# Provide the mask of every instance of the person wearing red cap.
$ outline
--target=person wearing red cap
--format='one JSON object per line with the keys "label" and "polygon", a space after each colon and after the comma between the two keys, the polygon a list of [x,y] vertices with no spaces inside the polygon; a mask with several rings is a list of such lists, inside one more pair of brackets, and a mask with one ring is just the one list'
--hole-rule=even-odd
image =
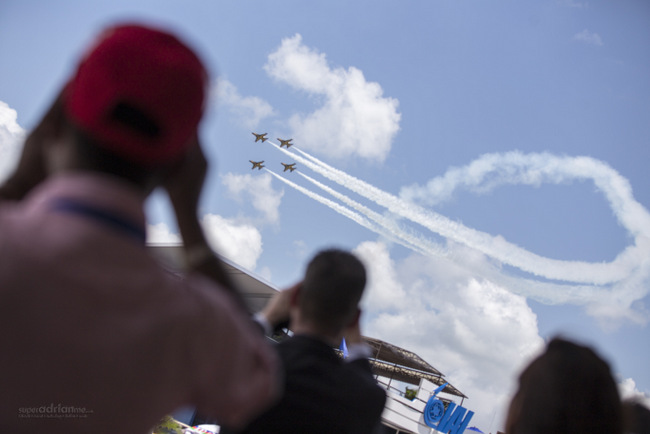
{"label": "person wearing red cap", "polygon": [[[146,26],[132,24],[110,27],[95,42],[38,126],[28,136],[17,168],[0,189],[0,432],[95,433],[148,433],[160,418],[187,403],[225,423],[241,425],[268,407],[277,395],[277,359],[252,323],[218,259],[207,244],[197,217],[197,206],[207,167],[196,132],[203,113],[208,75],[196,54],[170,33]],[[167,189],[184,243],[189,271],[181,278],[166,271],[146,252],[144,202],[150,192],[159,185]]]}

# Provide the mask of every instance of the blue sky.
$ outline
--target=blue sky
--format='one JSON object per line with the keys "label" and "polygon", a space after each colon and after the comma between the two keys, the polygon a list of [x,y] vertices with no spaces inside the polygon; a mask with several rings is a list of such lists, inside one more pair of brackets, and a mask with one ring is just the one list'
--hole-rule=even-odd
{"label": "blue sky", "polygon": [[[464,404],[476,412],[473,423],[485,431],[499,429],[517,373],[549,337],[559,333],[593,345],[610,363],[625,395],[650,398],[649,348],[650,236],[650,146],[650,5],[645,1],[414,1],[410,2],[278,1],[71,1],[49,2],[4,0],[0,8],[0,177],[4,177],[16,158],[24,132],[34,126],[92,36],[108,23],[139,18],[170,27],[197,49],[213,74],[212,96],[202,128],[203,144],[212,166],[202,203],[204,226],[219,252],[281,289],[298,279],[307,260],[320,248],[335,245],[354,250],[366,261],[372,278],[364,303],[364,333],[414,351],[448,376],[449,381],[471,398]],[[148,204],[152,242],[177,241],[175,225],[164,195],[158,193]],[[254,143],[253,131],[295,140],[289,155],[268,143]],[[266,170],[251,172],[249,160],[265,160]],[[296,161],[298,171],[282,173],[280,163]]]}

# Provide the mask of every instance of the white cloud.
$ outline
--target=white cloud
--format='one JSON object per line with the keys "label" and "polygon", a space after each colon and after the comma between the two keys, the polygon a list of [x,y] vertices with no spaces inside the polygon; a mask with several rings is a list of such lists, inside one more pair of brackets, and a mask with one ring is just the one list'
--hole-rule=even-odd
{"label": "white cloud", "polygon": [[622,400],[631,400],[638,401],[650,409],[650,394],[646,392],[639,391],[636,386],[636,382],[631,378],[626,378],[620,380],[618,384],[618,390]]}
{"label": "white cloud", "polygon": [[[229,219],[213,214],[205,214],[200,221],[209,244],[217,253],[244,268],[253,271],[262,252],[262,238],[260,232],[251,225],[239,222],[233,219]],[[171,231],[168,225],[162,223],[147,226],[147,244],[181,244],[182,240],[179,234]],[[264,274],[268,276],[268,269]]]}
{"label": "white cloud", "polygon": [[171,244],[173,245],[178,244],[182,244],[182,240],[179,234],[171,232],[170,227],[166,224],[161,222],[157,224],[148,224],[146,229],[147,235],[147,244]]}
{"label": "white cloud", "polygon": [[247,96],[247,97],[242,96],[234,84],[224,78],[219,78],[213,88],[212,94],[216,97],[217,104],[222,105],[245,127],[249,129],[255,129],[260,123],[263,120],[274,115],[273,107],[269,103],[258,97]]}
{"label": "white cloud", "polygon": [[0,101],[0,182],[4,181],[15,167],[18,161],[23,141],[25,137],[25,130],[17,123],[17,111],[9,107],[7,103]]}
{"label": "white cloud", "polygon": [[591,45],[600,46],[604,45],[600,36],[596,33],[589,32],[586,28],[584,30],[574,35],[573,38],[574,40],[585,43]]}
{"label": "white cloud", "polygon": [[237,264],[248,270],[254,270],[257,262],[262,252],[262,236],[258,229],[251,225],[239,223],[233,219],[229,219],[213,214],[207,214],[202,217],[201,222],[207,238],[212,247],[220,254]]}
{"label": "white cloud", "polygon": [[354,250],[368,266],[369,284],[364,302],[367,317],[364,321],[364,334],[377,337],[416,353],[446,375],[446,379],[471,398],[463,404],[477,413],[472,424],[488,427],[494,415],[497,423],[504,415],[519,371],[544,345],[538,333],[536,316],[527,304],[525,298],[486,280],[474,278],[463,269],[436,258],[429,258],[415,254],[399,262],[393,261],[383,243],[364,242]]}
{"label": "white cloud", "polygon": [[398,309],[404,306],[405,301],[405,292],[397,277],[387,246],[382,243],[370,242],[366,242],[359,245],[354,252],[363,262],[367,270],[367,286],[364,292],[363,303],[364,309],[369,311]]}
{"label": "white cloud", "polygon": [[272,188],[272,179],[271,175],[267,173],[257,176],[228,173],[222,176],[222,181],[230,193],[237,198],[246,198],[250,200],[252,206],[256,209],[261,212],[266,222],[277,223],[279,219],[279,207],[284,193],[281,189],[277,191]]}
{"label": "white cloud", "polygon": [[378,83],[366,81],[362,71],[354,67],[346,69],[330,67],[324,54],[303,45],[301,35],[297,34],[293,37],[283,39],[279,48],[268,57],[268,61],[264,68],[270,76],[295,88],[317,97],[323,101],[322,106],[310,114],[296,114],[291,117],[290,122],[296,145],[325,155],[341,158],[356,155],[366,159],[383,162],[391,149],[392,142],[399,129],[400,115],[397,110],[398,102],[395,98],[383,97],[383,90]]}

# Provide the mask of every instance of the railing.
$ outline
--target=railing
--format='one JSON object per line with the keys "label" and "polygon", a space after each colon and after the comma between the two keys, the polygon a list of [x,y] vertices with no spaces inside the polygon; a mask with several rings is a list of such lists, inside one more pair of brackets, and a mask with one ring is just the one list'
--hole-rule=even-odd
{"label": "railing", "polygon": [[403,392],[381,381],[378,382],[387,389],[387,400],[382,417],[382,422],[386,425],[395,428],[404,433],[429,433],[433,432],[430,427],[426,426],[423,422],[423,416],[422,412],[426,404],[423,401],[416,397],[412,400],[405,397]]}
{"label": "railing", "polygon": [[419,370],[415,368],[408,367],[394,363],[385,361],[380,359],[373,358],[369,358],[370,361],[381,365],[393,367],[397,370],[401,370],[405,371],[412,372],[421,376],[431,377],[433,378],[442,379],[443,375],[434,373],[427,371]]}
{"label": "railing", "polygon": [[[404,392],[391,384],[392,380],[386,377],[376,377],[377,381],[387,392],[387,400],[382,417],[382,421],[385,425],[405,433],[419,434],[430,433],[437,433],[437,431],[429,426],[425,423],[423,413],[429,399],[435,388],[434,384],[425,380],[422,380],[413,399],[407,398]],[[447,408],[447,404],[453,401],[437,395],[437,399],[439,399],[445,403],[445,408]]]}

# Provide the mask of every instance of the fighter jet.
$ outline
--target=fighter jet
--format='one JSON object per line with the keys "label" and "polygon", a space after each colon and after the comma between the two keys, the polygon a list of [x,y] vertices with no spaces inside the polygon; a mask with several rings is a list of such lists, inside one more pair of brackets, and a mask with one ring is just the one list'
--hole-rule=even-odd
{"label": "fighter jet", "polygon": [[279,140],[281,142],[280,147],[286,146],[287,150],[291,145],[292,147],[292,143],[290,143],[293,139],[284,140],[279,138],[276,139]]}
{"label": "fighter jet", "polygon": [[261,168],[266,167],[261,163],[264,163],[264,161],[254,162],[256,161],[249,160],[252,164],[253,165],[251,169],[253,170],[256,168],[258,168],[258,170],[261,170]]}
{"label": "fighter jet", "polygon": [[290,172],[293,172],[295,169],[295,164],[297,163],[288,164],[284,163],[280,163],[284,166],[284,168],[283,172],[287,172],[285,171],[290,170]]}
{"label": "fighter jet", "polygon": [[258,134],[254,132],[251,133],[257,138],[255,138],[255,142],[262,140],[262,142],[266,141],[268,138],[266,137],[267,133]]}

